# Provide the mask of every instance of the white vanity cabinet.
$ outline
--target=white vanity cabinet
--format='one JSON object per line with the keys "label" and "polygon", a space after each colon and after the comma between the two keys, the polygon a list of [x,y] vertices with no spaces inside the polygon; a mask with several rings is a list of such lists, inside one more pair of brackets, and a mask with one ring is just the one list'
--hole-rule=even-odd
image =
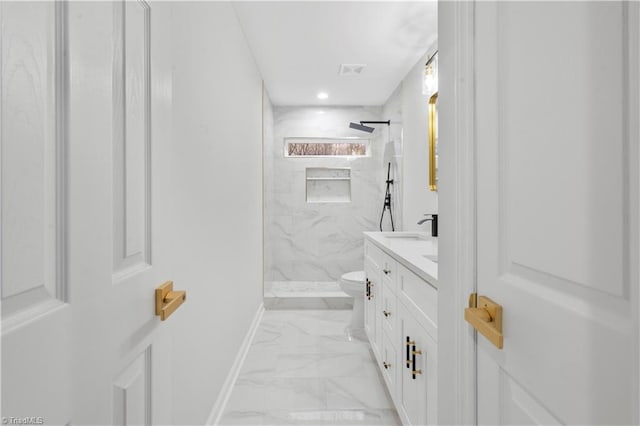
{"label": "white vanity cabinet", "polygon": [[[368,289],[365,294],[365,329],[383,377],[403,424],[408,425],[437,424],[437,290],[434,284],[436,278],[424,279],[431,276],[423,272],[422,278],[409,269],[406,265],[412,265],[414,269],[419,266],[413,265],[402,255],[395,252],[394,248],[403,246],[397,243],[391,244],[389,248],[384,245],[385,240],[376,233],[365,233],[365,268]],[[415,244],[416,250],[422,246]]]}
{"label": "white vanity cabinet", "polygon": [[402,350],[397,352],[398,360],[403,363],[395,392],[395,402],[398,413],[404,423],[414,425],[424,425],[428,424],[435,425],[437,421],[437,343],[418,320],[401,304],[401,308],[399,312],[399,335],[404,339]]}
{"label": "white vanity cabinet", "polygon": [[380,270],[379,265],[365,257],[365,272],[366,278],[365,285],[364,308],[364,327],[366,335],[376,356],[379,356],[379,342],[377,337],[377,333],[379,328],[376,323],[379,319],[377,313],[379,310],[377,307],[379,299],[378,295],[380,283]]}
{"label": "white vanity cabinet", "polygon": [[365,285],[364,314],[365,332],[369,340],[376,357],[380,357],[380,348],[382,344],[382,328],[381,319],[378,313],[380,312],[382,304],[383,259],[384,255],[380,249],[372,245],[365,246],[365,267],[364,267],[366,278]]}

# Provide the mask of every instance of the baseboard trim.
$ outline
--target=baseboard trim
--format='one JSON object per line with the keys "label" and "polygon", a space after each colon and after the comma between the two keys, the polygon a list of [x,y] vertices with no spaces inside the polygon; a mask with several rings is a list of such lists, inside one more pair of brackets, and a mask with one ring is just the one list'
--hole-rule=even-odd
{"label": "baseboard trim", "polygon": [[261,303],[253,319],[250,327],[244,339],[232,366],[215,403],[204,426],[214,425],[218,424],[231,394],[234,385],[238,377],[240,371],[262,318],[265,310],[264,303]]}

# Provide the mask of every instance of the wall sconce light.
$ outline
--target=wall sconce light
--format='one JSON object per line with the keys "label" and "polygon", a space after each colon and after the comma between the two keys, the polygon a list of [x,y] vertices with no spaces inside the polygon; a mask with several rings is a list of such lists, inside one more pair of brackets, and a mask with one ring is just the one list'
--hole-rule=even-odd
{"label": "wall sconce light", "polygon": [[438,91],[438,61],[437,57],[438,51],[437,51],[426,61],[423,77],[422,93],[429,96]]}

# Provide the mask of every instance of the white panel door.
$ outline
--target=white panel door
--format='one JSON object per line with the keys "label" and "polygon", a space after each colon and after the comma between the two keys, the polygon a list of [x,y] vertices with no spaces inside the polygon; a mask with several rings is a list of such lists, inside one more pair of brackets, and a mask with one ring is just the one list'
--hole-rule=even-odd
{"label": "white panel door", "polygon": [[64,135],[64,111],[59,102],[62,97],[64,9],[57,3],[0,2],[1,52],[1,148],[1,239],[2,351],[2,415],[8,423],[46,422],[53,424],[64,424],[71,419],[70,383],[71,367],[71,310],[67,302],[69,298],[67,268],[65,204],[66,199],[64,154],[66,141]]}
{"label": "white panel door", "polygon": [[154,288],[171,277],[168,231],[171,223],[169,188],[169,152],[171,117],[170,5],[141,2],[2,2],[2,252],[2,415],[9,417],[41,417],[45,424],[171,424],[171,319],[162,323],[154,313]]}
{"label": "white panel door", "polygon": [[477,230],[478,294],[487,296],[503,306],[504,349],[499,350],[480,334],[477,338],[478,421],[482,424],[637,424],[637,374],[638,256],[638,119],[639,4],[635,2],[480,2],[476,4]]}
{"label": "white panel door", "polygon": [[171,278],[170,245],[168,234],[171,224],[169,189],[171,117],[170,5],[135,0],[106,2],[69,2],[69,110],[70,278],[74,325],[73,348],[76,365],[73,390],[74,414],[73,422],[79,424],[171,424],[171,345],[169,333],[173,317],[162,323],[154,310],[154,288]]}

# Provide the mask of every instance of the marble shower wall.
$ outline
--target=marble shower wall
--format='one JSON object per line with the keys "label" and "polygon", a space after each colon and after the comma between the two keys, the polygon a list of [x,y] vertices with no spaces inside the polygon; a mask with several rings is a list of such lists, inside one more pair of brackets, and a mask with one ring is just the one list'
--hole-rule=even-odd
{"label": "marble shower wall", "polygon": [[[273,137],[266,135],[264,140],[265,230],[265,281],[336,281],[344,272],[363,269],[363,231],[377,230],[383,201],[385,172],[382,158],[388,135],[386,126],[378,126],[374,133],[368,134],[348,128],[349,121],[372,120],[383,120],[381,107],[273,107]],[[284,158],[284,137],[351,137],[370,138],[371,156],[356,158]],[[316,167],[347,167],[351,169],[351,203],[307,203],[305,198],[306,184],[305,169]],[[270,125],[266,122],[265,133]]]}
{"label": "marble shower wall", "polygon": [[[394,181],[392,191],[392,203],[394,215],[394,220],[395,230],[403,230],[403,216],[401,213],[401,207],[403,204],[403,188],[404,184],[403,163],[403,136],[402,95],[402,82],[394,91],[382,108],[382,113],[386,120],[390,120],[391,124],[386,131],[387,132],[385,141],[389,141],[394,145],[395,155],[393,159],[391,173]],[[390,229],[388,222],[384,229]]]}

